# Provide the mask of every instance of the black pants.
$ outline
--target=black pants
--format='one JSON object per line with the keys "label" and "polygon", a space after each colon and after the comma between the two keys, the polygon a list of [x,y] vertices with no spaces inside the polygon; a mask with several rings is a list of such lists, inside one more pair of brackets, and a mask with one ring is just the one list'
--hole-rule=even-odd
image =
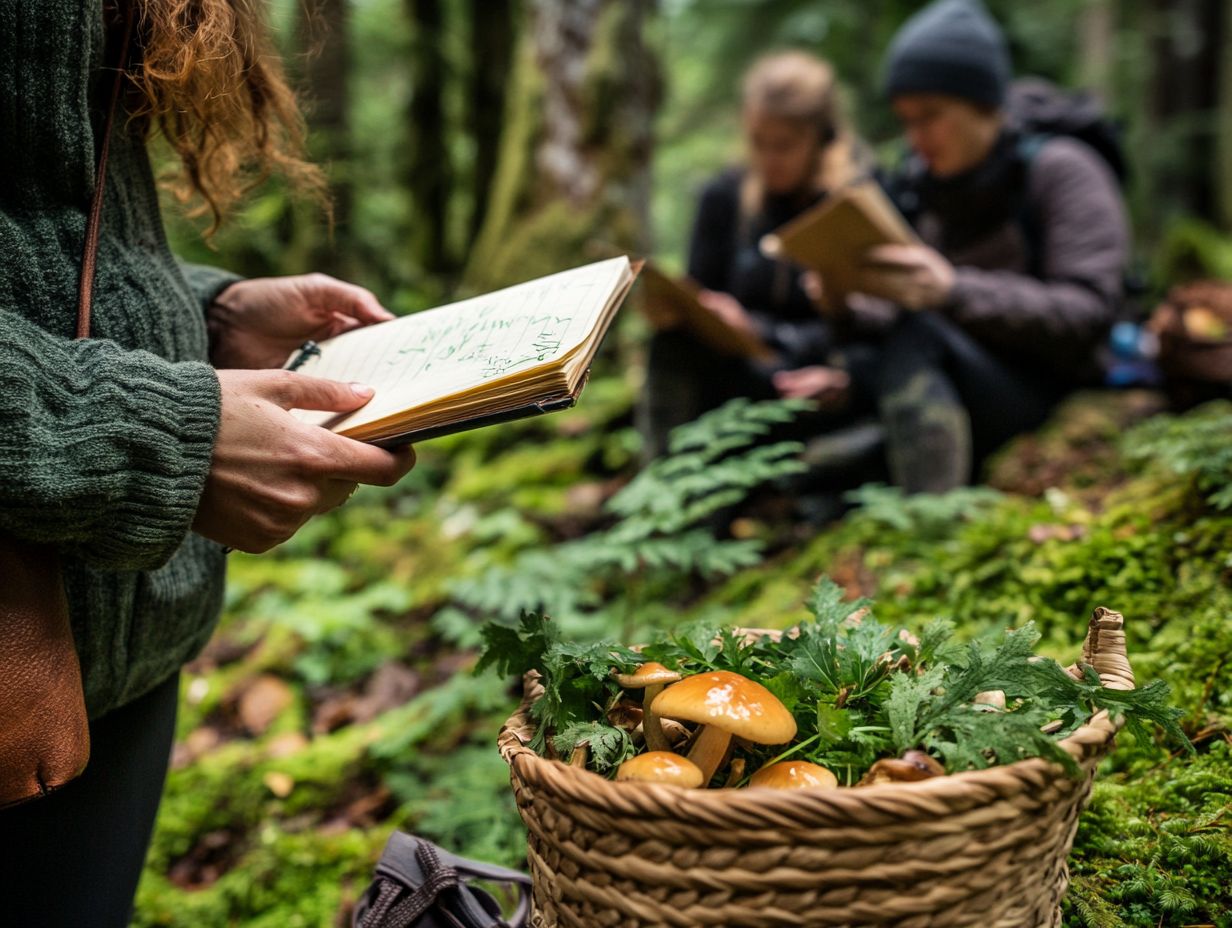
{"label": "black pants", "polygon": [[777,395],[772,382],[772,372],[752,362],[719,354],[686,332],[671,330],[654,333],[649,343],[645,389],[637,412],[647,460],[659,457],[667,450],[669,433],[678,426],[687,423],[735,398],[744,397],[755,400],[771,399]]}
{"label": "black pants", "polygon": [[1012,437],[1039,426],[1068,391],[1071,380],[994,353],[950,320],[933,312],[904,313],[883,345],[877,391],[878,403],[887,435],[888,462],[893,481],[909,492],[941,492],[970,483],[980,462]]}
{"label": "black pants", "polygon": [[147,695],[91,723],[91,757],[84,775],[50,796],[0,812],[0,924],[17,928],[125,928],[131,920],[133,901],[150,839],[170,757],[178,698],[178,673]]}
{"label": "black pants", "polygon": [[[719,354],[686,332],[671,330],[656,333],[649,343],[645,391],[638,409],[639,426],[648,460],[666,452],[670,431],[737,397],[760,401],[779,397],[772,380],[777,367]],[[877,349],[870,345],[854,345],[834,353],[841,356],[853,379],[853,398],[841,412],[803,414],[792,425],[775,431],[767,440],[803,440],[841,428],[875,412],[869,387],[877,364]],[[819,358],[809,363],[826,364],[828,359]]]}

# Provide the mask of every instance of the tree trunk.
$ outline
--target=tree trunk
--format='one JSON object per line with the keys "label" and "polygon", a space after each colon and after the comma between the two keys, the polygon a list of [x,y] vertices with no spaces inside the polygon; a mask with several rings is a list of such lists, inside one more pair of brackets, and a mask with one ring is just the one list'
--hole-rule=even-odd
{"label": "tree trunk", "polygon": [[1147,105],[1152,137],[1169,137],[1166,155],[1156,166],[1156,181],[1151,200],[1159,206],[1174,206],[1205,219],[1218,220],[1220,198],[1217,191],[1221,173],[1218,161],[1218,136],[1215,117],[1220,104],[1221,68],[1220,55],[1223,50],[1228,23],[1226,0],[1151,0],[1151,39],[1152,79]]}
{"label": "tree trunk", "polygon": [[497,160],[506,104],[506,88],[510,77],[514,45],[515,23],[513,0],[470,0],[471,47],[472,75],[469,113],[471,134],[475,152],[472,173],[472,189],[474,200],[468,228],[467,243],[472,244],[477,237],[484,221],[497,167]]}
{"label": "tree trunk", "polygon": [[[297,47],[301,50],[298,80],[301,98],[304,102],[311,131],[312,156],[325,166],[329,174],[333,206],[334,228],[333,242],[324,232],[318,221],[295,222],[294,247],[299,260],[312,269],[345,276],[350,263],[345,247],[349,237],[352,208],[352,189],[349,171],[351,151],[349,97],[349,0],[304,0],[299,6],[296,24]],[[300,210],[315,210],[316,206],[303,206]]]}
{"label": "tree trunk", "polygon": [[1217,156],[1214,162],[1215,184],[1219,194],[1219,220],[1225,230],[1232,230],[1232,0],[1221,0],[1223,30],[1216,42],[1216,54],[1220,70],[1218,90],[1217,133]]}
{"label": "tree trunk", "polygon": [[484,223],[468,263],[467,282],[474,287],[488,288],[549,273],[593,260],[614,249],[644,249],[646,244],[653,120],[660,94],[658,68],[644,36],[655,0],[530,0],[527,22],[519,43],[498,164]]}
{"label": "tree trunk", "polygon": [[411,64],[412,86],[408,114],[411,135],[408,180],[412,209],[411,222],[413,250],[419,266],[429,273],[440,274],[449,271],[451,266],[448,229],[448,214],[453,171],[448,144],[444,97],[446,85],[446,72],[443,7],[440,0],[407,0],[408,13],[414,30],[414,41]]}

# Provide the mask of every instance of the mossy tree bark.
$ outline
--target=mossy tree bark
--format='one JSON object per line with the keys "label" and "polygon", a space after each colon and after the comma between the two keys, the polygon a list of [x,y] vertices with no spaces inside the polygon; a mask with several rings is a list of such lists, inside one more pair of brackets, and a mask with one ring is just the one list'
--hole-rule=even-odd
{"label": "mossy tree bark", "polygon": [[637,249],[645,248],[652,146],[652,123],[660,95],[659,71],[647,35],[655,7],[655,0],[530,0],[517,51],[496,172],[483,224],[467,264],[466,282],[471,288],[486,289],[554,272],[604,255],[612,248]]}

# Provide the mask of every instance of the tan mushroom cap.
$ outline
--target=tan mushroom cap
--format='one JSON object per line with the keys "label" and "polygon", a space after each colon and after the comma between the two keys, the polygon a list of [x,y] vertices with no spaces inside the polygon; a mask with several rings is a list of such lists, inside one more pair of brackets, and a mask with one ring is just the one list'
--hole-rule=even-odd
{"label": "tan mushroom cap", "polygon": [[685,757],[667,751],[652,751],[632,758],[621,764],[617,771],[616,780],[621,781],[653,782],[675,785],[686,788],[696,788],[702,785],[702,771]]}
{"label": "tan mushroom cap", "polygon": [[763,744],[783,744],[793,739],[798,731],[796,721],[780,700],[762,685],[732,672],[718,671],[693,675],[667,687],[652,703],[653,711],[659,716],[717,727],[747,741]]}
{"label": "tan mushroom cap", "polygon": [[833,788],[838,786],[837,776],[828,769],[822,766],[804,761],[788,760],[762,767],[750,778],[749,787],[764,787],[778,789]]}
{"label": "tan mushroom cap", "polygon": [[674,683],[681,679],[681,674],[666,667],[660,663],[651,661],[640,665],[635,672],[628,674],[616,674],[615,679],[623,688],[634,689]]}

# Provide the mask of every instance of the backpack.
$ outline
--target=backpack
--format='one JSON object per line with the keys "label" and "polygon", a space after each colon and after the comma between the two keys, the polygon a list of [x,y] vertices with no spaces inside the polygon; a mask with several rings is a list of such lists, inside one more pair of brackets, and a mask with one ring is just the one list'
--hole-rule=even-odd
{"label": "backpack", "polygon": [[1016,80],[1010,85],[1005,106],[1011,125],[1019,131],[1028,150],[1024,152],[1027,162],[1043,142],[1052,137],[1067,136],[1085,143],[1105,161],[1123,189],[1129,181],[1129,166],[1124,147],[1121,126],[1107,114],[1099,100],[1088,91],[1068,91],[1043,78],[1029,77]]}
{"label": "backpack", "polygon": [[[421,838],[396,831],[389,840],[378,864],[374,880],[359,900],[352,918],[352,928],[524,928],[529,918],[531,879],[523,873],[459,857]],[[500,904],[480,886],[472,885],[475,881],[488,884],[504,884],[519,891],[520,899],[516,912],[507,920],[502,917]]]}
{"label": "backpack", "polygon": [[[1016,152],[1027,169],[1039,151],[1050,139],[1060,136],[1073,138],[1087,145],[1108,165],[1123,191],[1130,181],[1130,168],[1124,146],[1121,126],[1107,114],[1101,102],[1091,93],[1085,90],[1069,91],[1043,78],[1029,77],[1012,81],[1007,94],[1006,107],[1009,123],[1020,134]],[[1017,221],[1026,239],[1030,256],[1029,265],[1032,275],[1042,275],[1043,233],[1029,204],[1024,202]],[[1142,267],[1133,265],[1126,269],[1123,283],[1125,299],[1118,316],[1123,319],[1140,317],[1142,312],[1135,302],[1149,290]]]}

